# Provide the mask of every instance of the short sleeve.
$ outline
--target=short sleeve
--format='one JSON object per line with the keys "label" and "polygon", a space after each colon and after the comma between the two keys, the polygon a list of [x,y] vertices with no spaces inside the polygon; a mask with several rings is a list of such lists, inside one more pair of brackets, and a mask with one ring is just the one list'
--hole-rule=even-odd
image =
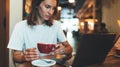
{"label": "short sleeve", "polygon": [[23,27],[21,23],[17,23],[15,26],[15,27],[10,38],[7,48],[17,50],[22,50],[24,43],[23,31],[24,31]]}

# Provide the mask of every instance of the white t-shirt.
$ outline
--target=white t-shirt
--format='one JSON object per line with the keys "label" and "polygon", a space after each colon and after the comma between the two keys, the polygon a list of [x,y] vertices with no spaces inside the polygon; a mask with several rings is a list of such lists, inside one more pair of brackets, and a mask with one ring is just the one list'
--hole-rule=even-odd
{"label": "white t-shirt", "polygon": [[59,40],[59,42],[63,42],[66,41],[66,38],[61,27],[60,26],[57,22],[54,22],[52,26],[50,26],[50,27],[44,24],[40,25],[31,26],[27,24],[27,20],[23,20],[25,21],[22,21],[16,24],[16,25],[11,36],[8,46],[8,48],[16,50],[21,50],[29,48],[37,47],[37,43],[52,43],[56,44]]}

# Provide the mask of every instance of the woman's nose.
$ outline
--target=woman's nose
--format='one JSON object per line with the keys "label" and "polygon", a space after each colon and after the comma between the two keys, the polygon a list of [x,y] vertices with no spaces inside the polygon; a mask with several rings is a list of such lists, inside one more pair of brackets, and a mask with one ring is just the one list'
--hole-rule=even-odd
{"label": "woman's nose", "polygon": [[54,11],[53,9],[50,9],[49,12],[50,15],[52,15]]}

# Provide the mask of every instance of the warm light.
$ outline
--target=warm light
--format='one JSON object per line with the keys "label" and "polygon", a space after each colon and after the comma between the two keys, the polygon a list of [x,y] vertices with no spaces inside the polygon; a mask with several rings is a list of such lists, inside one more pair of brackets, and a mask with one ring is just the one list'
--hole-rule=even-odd
{"label": "warm light", "polygon": [[99,20],[95,19],[85,19],[86,22],[97,22]]}
{"label": "warm light", "polygon": [[56,54],[56,58],[59,59],[63,58],[62,57],[62,55],[60,54]]}
{"label": "warm light", "polygon": [[80,24],[80,28],[83,29],[84,29],[84,22],[81,22]]}
{"label": "warm light", "polygon": [[71,3],[74,3],[76,1],[74,0],[68,0],[70,4]]}
{"label": "warm light", "polygon": [[84,22],[80,22],[82,23],[79,25],[84,26]]}
{"label": "warm light", "polygon": [[93,4],[93,1],[91,1],[88,5],[89,9]]}
{"label": "warm light", "polygon": [[57,8],[59,11],[63,9],[61,8],[63,7],[59,6]]}
{"label": "warm light", "polygon": [[120,26],[120,20],[117,20],[118,24],[119,28]]}
{"label": "warm light", "polygon": [[31,1],[32,0],[26,0],[25,7],[25,12],[29,14],[30,13]]}
{"label": "warm light", "polygon": [[89,30],[94,30],[94,22],[88,22],[88,26]]}
{"label": "warm light", "polygon": [[90,30],[94,30],[94,22],[97,22],[99,20],[95,19],[85,19],[86,22],[88,22],[88,29]]}

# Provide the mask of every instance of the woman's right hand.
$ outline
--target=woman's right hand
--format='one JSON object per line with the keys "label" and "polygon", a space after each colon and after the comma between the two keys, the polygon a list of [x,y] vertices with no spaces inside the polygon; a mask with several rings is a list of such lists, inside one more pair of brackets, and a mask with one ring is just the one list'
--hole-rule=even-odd
{"label": "woman's right hand", "polygon": [[23,59],[26,61],[30,61],[34,60],[39,59],[39,56],[36,48],[28,48],[30,49],[26,49],[23,54]]}

